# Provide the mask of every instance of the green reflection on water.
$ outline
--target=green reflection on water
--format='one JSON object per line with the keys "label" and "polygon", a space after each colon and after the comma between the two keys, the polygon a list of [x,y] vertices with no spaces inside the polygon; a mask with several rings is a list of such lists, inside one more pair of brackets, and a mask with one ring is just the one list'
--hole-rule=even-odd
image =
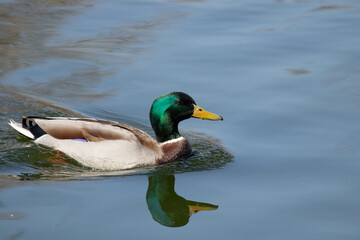
{"label": "green reflection on water", "polygon": [[208,210],[216,210],[219,206],[211,204],[200,202],[190,201],[180,196],[176,193],[174,188],[175,184],[175,175],[156,175],[154,176],[149,176],[148,180],[149,182],[146,198],[148,208],[154,220],[159,223],[165,226],[172,227],[178,227],[186,225],[188,223],[191,216],[199,211]]}

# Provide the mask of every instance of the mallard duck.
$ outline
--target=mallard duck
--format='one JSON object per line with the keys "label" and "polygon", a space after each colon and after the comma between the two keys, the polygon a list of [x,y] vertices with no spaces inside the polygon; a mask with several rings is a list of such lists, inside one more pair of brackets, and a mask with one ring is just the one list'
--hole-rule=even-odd
{"label": "mallard duck", "polygon": [[221,116],[206,111],[197,105],[192,97],[182,92],[173,92],[161,96],[155,99],[150,110],[150,117],[151,125],[155,133],[157,141],[146,133],[134,127],[116,122],[89,118],[45,117],[23,116],[21,125],[10,118],[9,125],[22,134],[31,139],[36,143],[47,146],[60,151],[74,159],[82,165],[96,169],[109,170],[118,170],[150,165],[158,165],[178,160],[191,154],[191,147],[188,141],[179,134],[178,127],[179,122],[192,117],[211,120],[224,120]]}

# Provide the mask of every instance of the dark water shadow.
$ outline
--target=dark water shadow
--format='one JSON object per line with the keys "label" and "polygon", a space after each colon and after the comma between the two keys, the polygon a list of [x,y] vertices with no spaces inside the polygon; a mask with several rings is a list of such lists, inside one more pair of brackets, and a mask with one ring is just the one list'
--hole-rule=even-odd
{"label": "dark water shadow", "polygon": [[1,212],[0,215],[0,220],[8,220],[13,221],[22,220],[26,218],[27,216],[28,215],[22,212],[4,212],[6,213]]}
{"label": "dark water shadow", "polygon": [[292,69],[288,68],[290,69],[286,69],[286,71],[293,75],[300,75],[309,74],[310,72],[309,70],[302,68],[290,68]]}
{"label": "dark water shadow", "polygon": [[347,5],[324,5],[319,7],[318,7],[311,10],[312,11],[321,11],[334,10],[349,9],[353,9],[357,8],[355,6]]}
{"label": "dark water shadow", "polygon": [[219,206],[208,203],[192,201],[186,199],[178,195],[175,191],[175,175],[153,175],[148,177],[149,184],[146,196],[146,200],[148,208],[154,220],[164,226],[171,227],[180,227],[186,225],[189,221],[190,217],[194,214],[200,211],[207,211],[216,210]]}
{"label": "dark water shadow", "polygon": [[6,240],[14,240],[23,239],[23,235],[28,231],[25,229],[19,229],[21,230],[17,230],[17,232],[11,235],[7,238],[3,239]]}

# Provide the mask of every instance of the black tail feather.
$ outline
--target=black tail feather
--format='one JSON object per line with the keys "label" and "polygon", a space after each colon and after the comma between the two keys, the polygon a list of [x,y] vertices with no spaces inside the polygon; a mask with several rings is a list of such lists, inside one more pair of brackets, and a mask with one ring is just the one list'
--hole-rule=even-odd
{"label": "black tail feather", "polygon": [[44,130],[39,127],[35,122],[30,119],[26,117],[23,117],[22,122],[22,127],[27,129],[34,135],[35,139],[40,137],[46,134],[47,134]]}

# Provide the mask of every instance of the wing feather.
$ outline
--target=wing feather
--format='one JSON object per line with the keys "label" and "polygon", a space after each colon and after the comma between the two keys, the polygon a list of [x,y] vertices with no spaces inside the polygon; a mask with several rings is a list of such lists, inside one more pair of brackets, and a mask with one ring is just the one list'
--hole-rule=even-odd
{"label": "wing feather", "polygon": [[39,117],[25,116],[23,119],[34,122],[45,132],[55,138],[60,139],[70,139],[83,138],[90,142],[95,142],[109,140],[124,140],[137,142],[147,147],[156,153],[160,154],[161,150],[157,142],[149,135],[141,130],[129,125],[118,123],[118,122],[102,120],[90,118],[78,118],[56,117]]}

